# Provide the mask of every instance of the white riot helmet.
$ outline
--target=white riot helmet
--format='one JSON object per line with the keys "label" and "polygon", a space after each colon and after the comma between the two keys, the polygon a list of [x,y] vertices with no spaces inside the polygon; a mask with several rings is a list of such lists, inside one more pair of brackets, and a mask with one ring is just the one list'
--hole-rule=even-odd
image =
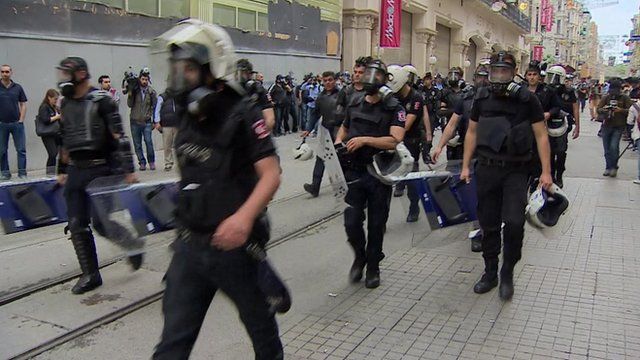
{"label": "white riot helmet", "polygon": [[314,153],[310,146],[306,143],[306,139],[304,139],[300,145],[293,150],[294,159],[304,161],[308,160],[312,158]]}
{"label": "white riot helmet", "polygon": [[549,136],[554,137],[560,137],[564,135],[567,131],[569,126],[568,121],[568,113],[564,112],[565,111],[560,111],[560,117],[555,119],[550,119],[547,123],[547,129]]}
{"label": "white riot helmet", "polygon": [[418,81],[419,78],[420,80],[420,76],[417,70],[413,65],[409,64],[402,66],[404,70],[408,72],[408,83],[410,86],[414,86]]}
{"label": "white riot helmet", "polygon": [[164,68],[169,78],[168,86],[177,91],[184,91],[189,85],[185,75],[186,70],[182,66],[181,61],[188,60],[201,65],[208,65],[211,73],[215,79],[223,80],[231,87],[239,93],[244,93],[242,87],[235,81],[236,65],[236,55],[234,46],[228,34],[222,27],[194,19],[187,19],[180,22],[172,28],[150,42],[150,54],[151,60],[158,68]]}
{"label": "white riot helmet", "polygon": [[386,69],[389,75],[389,79],[386,85],[394,92],[392,93],[397,93],[401,91],[404,85],[408,83],[409,77],[409,73],[404,68],[399,65],[391,65]]}
{"label": "white riot helmet", "polygon": [[558,65],[554,65],[546,70],[545,81],[548,85],[555,86],[564,85],[565,80],[566,76],[566,71],[563,66]]}
{"label": "white riot helmet", "polygon": [[564,214],[568,208],[569,202],[566,194],[557,185],[553,184],[549,191],[542,189],[538,189],[532,193],[525,211],[525,215],[528,222],[535,227],[540,229],[555,226],[559,220],[560,216]]}
{"label": "white riot helmet", "polygon": [[372,164],[368,166],[368,172],[385,184],[391,185],[412,171],[414,160],[410,152],[406,147],[402,141],[396,147],[395,151],[383,151],[374,155]]}

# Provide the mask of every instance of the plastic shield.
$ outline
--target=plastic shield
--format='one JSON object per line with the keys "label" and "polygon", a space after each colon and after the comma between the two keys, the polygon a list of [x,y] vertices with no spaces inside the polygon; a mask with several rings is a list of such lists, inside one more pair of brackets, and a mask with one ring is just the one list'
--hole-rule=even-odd
{"label": "plastic shield", "polygon": [[63,194],[63,188],[57,184],[56,179],[38,179],[26,181],[8,182],[0,184],[0,218],[5,234],[18,232],[42,226],[50,225],[67,221],[67,213],[66,206]]}
{"label": "plastic shield", "polygon": [[321,125],[318,126],[319,138],[318,148],[316,152],[319,158],[323,160],[325,165],[325,170],[330,182],[335,200],[338,205],[344,205],[344,198],[346,195],[348,189],[346,180],[335,149],[332,137],[328,129]]}
{"label": "plastic shield", "polygon": [[139,245],[126,244],[127,241],[134,243],[144,236],[171,229],[175,227],[175,219],[174,214],[178,188],[178,184],[174,181],[128,184],[124,183],[123,178],[118,176],[94,179],[86,190],[90,196],[92,208],[92,218],[94,227],[99,234],[110,240],[118,242],[126,248]]}

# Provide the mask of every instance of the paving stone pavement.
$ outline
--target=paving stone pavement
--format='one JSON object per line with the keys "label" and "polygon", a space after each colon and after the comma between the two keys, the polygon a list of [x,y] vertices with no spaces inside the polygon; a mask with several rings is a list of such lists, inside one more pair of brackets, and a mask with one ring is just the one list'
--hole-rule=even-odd
{"label": "paving stone pavement", "polygon": [[415,247],[392,255],[381,263],[382,286],[372,291],[359,284],[336,290],[323,306],[281,331],[287,357],[293,359],[628,359],[640,357],[640,228],[640,188],[628,181],[568,178],[565,185],[572,207],[555,228],[540,231],[527,226],[522,259],[516,268],[514,298],[507,303],[500,300],[496,290],[484,295],[474,294],[472,288],[484,269],[481,255],[470,252],[468,240],[464,239],[469,227],[465,225],[433,232]]}

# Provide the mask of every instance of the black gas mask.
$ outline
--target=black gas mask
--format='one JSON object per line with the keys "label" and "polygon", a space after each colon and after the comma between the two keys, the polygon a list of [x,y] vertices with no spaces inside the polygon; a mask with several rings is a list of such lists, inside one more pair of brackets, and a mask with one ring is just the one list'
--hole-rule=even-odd
{"label": "black gas mask", "polygon": [[386,84],[388,79],[387,67],[382,61],[378,60],[374,60],[367,65],[364,73],[361,79],[361,82],[365,91],[369,95],[373,95],[378,93],[380,88]]}
{"label": "black gas mask", "polygon": [[462,79],[462,75],[461,75],[460,71],[454,68],[450,70],[448,74],[446,79],[447,83],[448,86],[453,88],[459,86]]}
{"label": "black gas mask", "polygon": [[[77,85],[90,78],[88,71],[88,67],[84,59],[77,57],[67,57],[61,61],[59,66],[57,68],[57,85],[63,97],[72,97],[75,93],[75,89]],[[79,71],[87,71],[85,78],[78,80],[75,73]]]}
{"label": "black gas mask", "polygon": [[510,89],[510,85],[514,84],[515,70],[515,58],[510,54],[503,52],[499,52],[491,57],[489,74],[488,78],[492,92],[498,95],[505,96],[509,94]]}

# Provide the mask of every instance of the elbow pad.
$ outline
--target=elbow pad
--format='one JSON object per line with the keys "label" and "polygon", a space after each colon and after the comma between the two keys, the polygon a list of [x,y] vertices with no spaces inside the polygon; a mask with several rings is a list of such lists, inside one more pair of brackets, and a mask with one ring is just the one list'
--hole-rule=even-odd
{"label": "elbow pad", "polygon": [[134,172],[134,166],[133,155],[131,145],[127,137],[123,136],[116,140],[117,143],[116,150],[112,152],[110,162],[112,171],[116,174],[126,174]]}

